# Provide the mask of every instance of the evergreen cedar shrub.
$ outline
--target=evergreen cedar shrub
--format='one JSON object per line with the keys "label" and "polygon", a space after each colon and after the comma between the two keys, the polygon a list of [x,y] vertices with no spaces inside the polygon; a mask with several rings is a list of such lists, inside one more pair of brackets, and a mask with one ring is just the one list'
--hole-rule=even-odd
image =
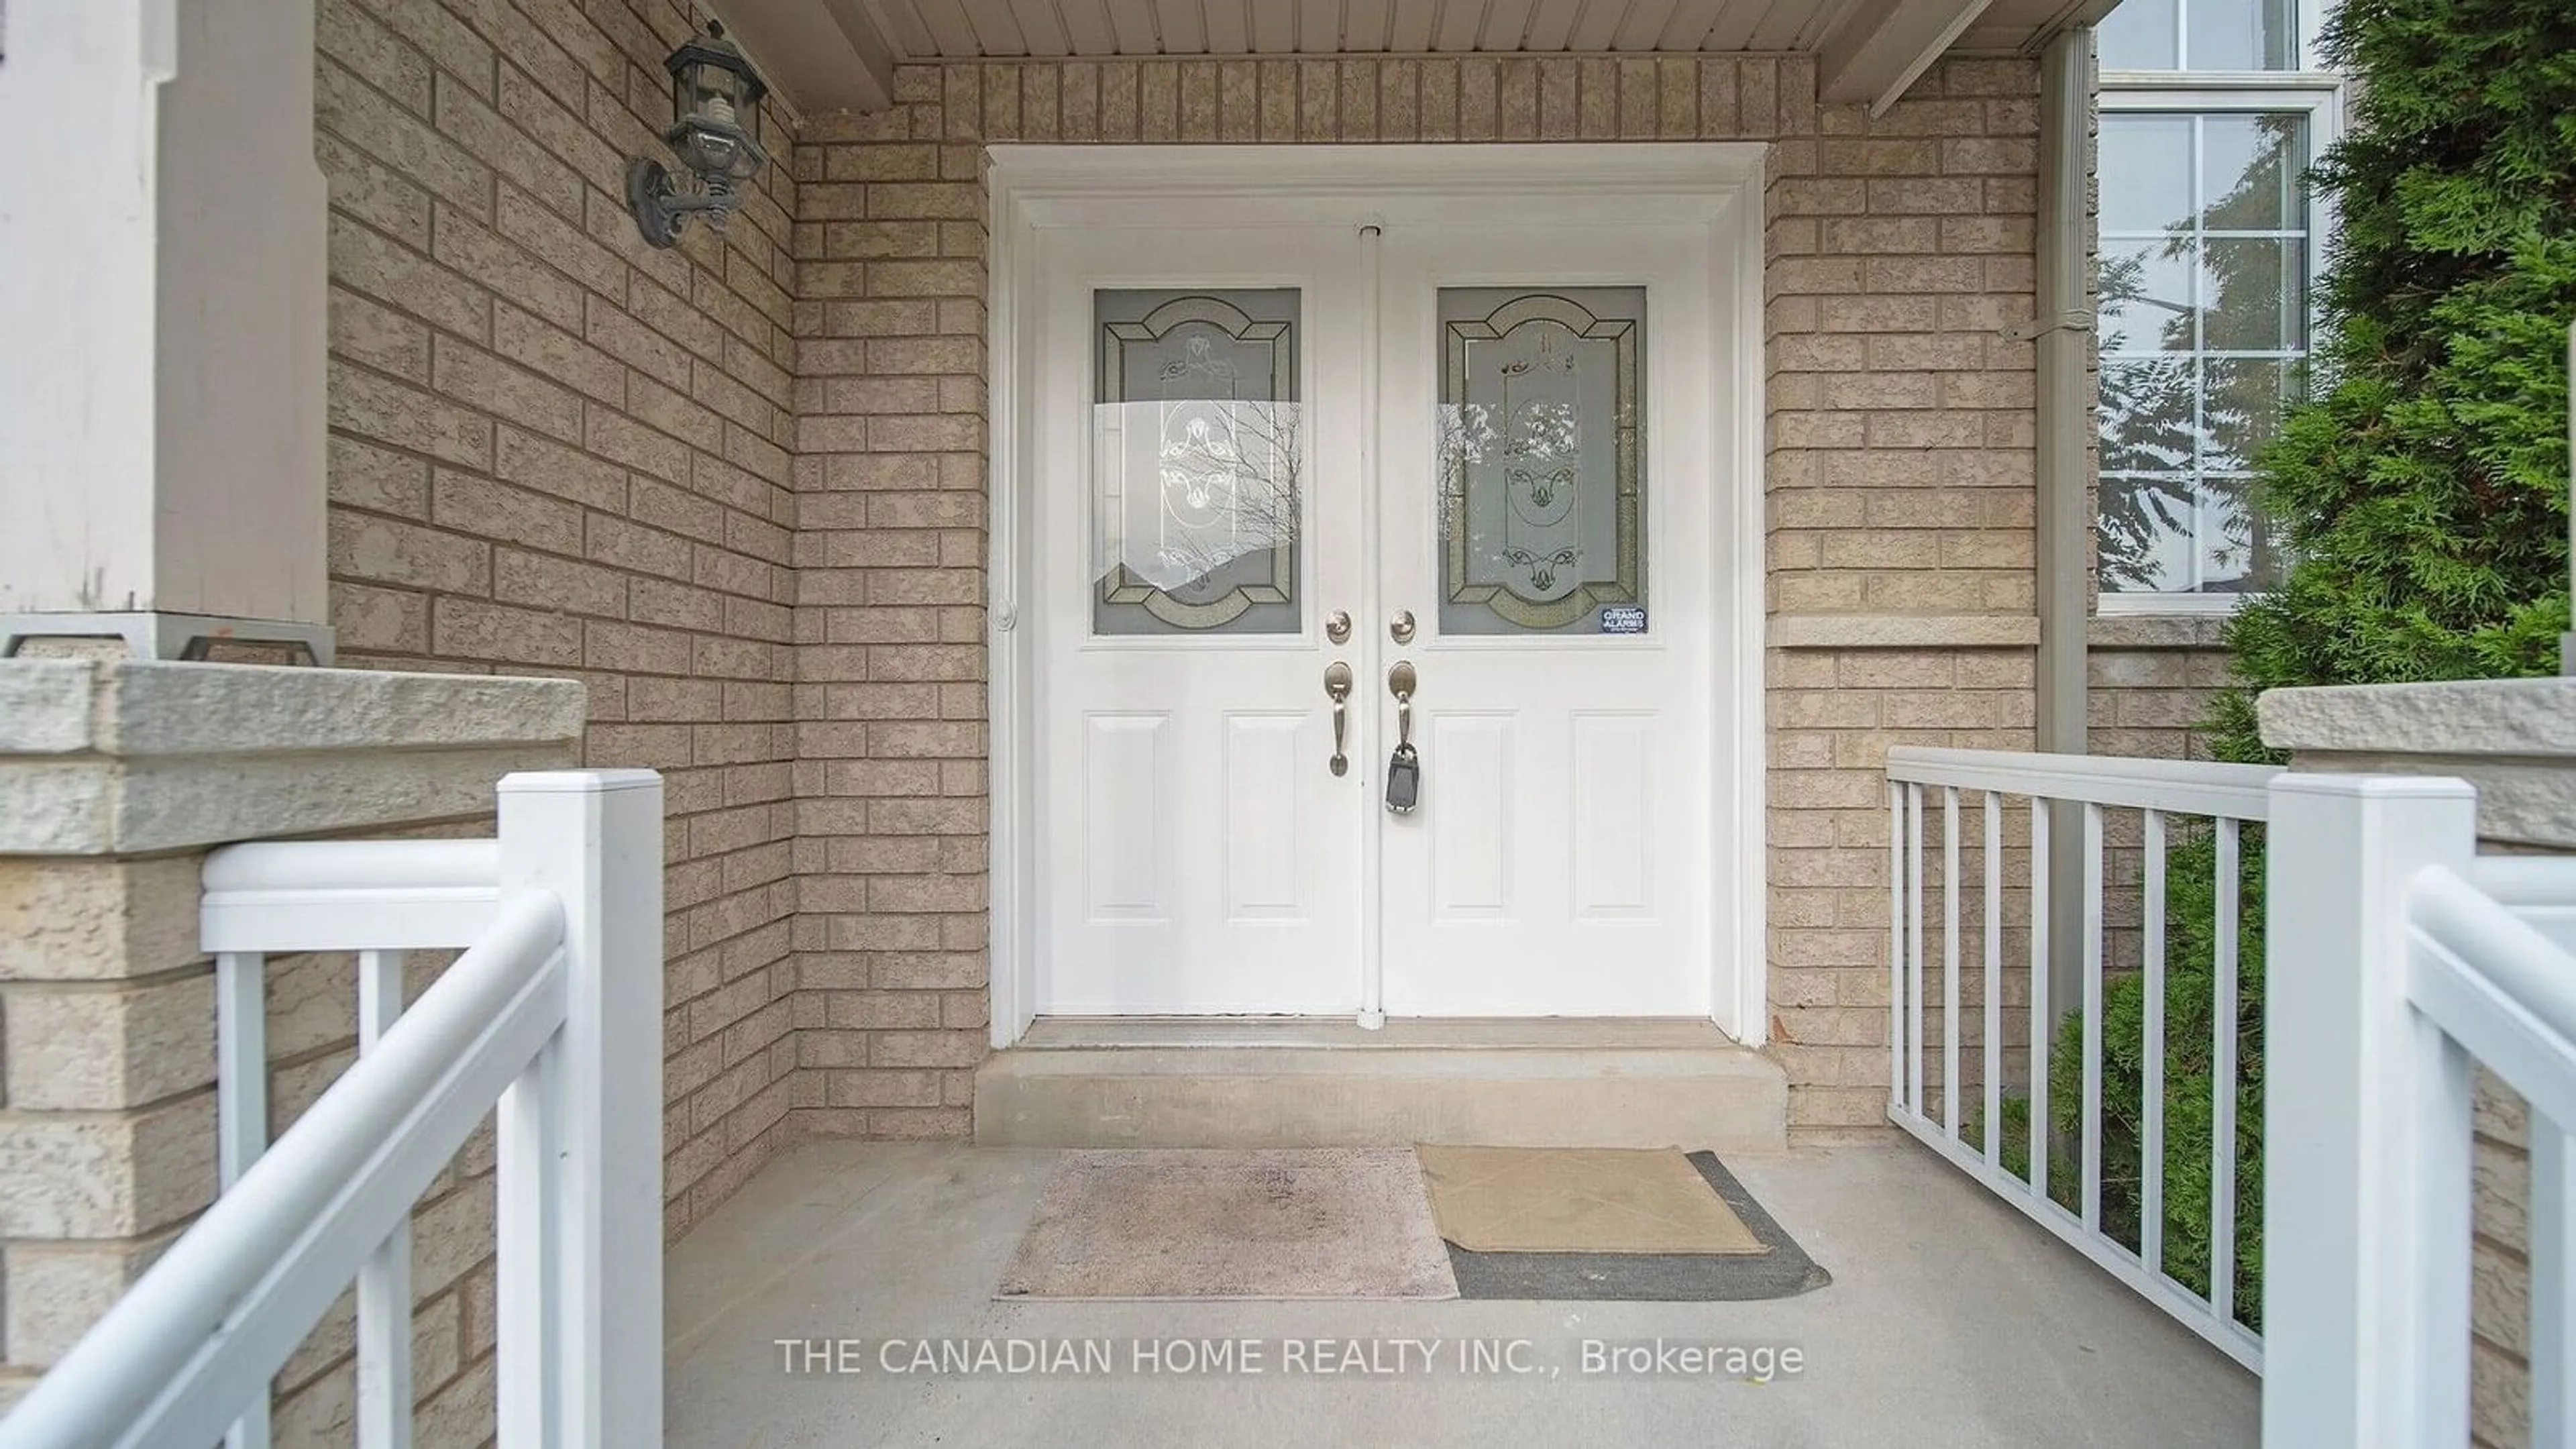
{"label": "evergreen cedar shrub", "polygon": [[2563,0],[2345,0],[2325,39],[2329,63],[2355,77],[2348,131],[2312,174],[2337,211],[2310,394],[2257,457],[2255,500],[2294,560],[2282,587],[2239,610],[2225,635],[2238,682],[2216,702],[2212,746],[2222,759],[2268,759],[2254,728],[2253,697],[2272,687],[2544,675],[2556,672],[2557,636],[2568,627],[2568,326],[2576,317],[2576,7]]}
{"label": "evergreen cedar shrub", "polygon": [[[2344,0],[2324,42],[2329,66],[2354,77],[2347,131],[2311,175],[2337,213],[2308,395],[2256,455],[2254,501],[2292,560],[2283,584],[2237,611],[2225,634],[2236,681],[2213,704],[2210,745],[2222,760],[2271,761],[2255,730],[2254,697],[2272,687],[2551,675],[2568,618],[2568,326],[2576,316],[2576,7],[2567,0]],[[2213,844],[2205,834],[2177,847],[2168,862],[2164,1245],[2167,1272],[2203,1294],[2209,1283]],[[2243,851],[2236,1295],[2239,1319],[2259,1326],[2261,1186],[2261,832],[2248,827]],[[2138,1237],[2144,981],[2125,975],[2108,984],[2105,1011],[2103,1227],[2134,1246]],[[2052,1055],[2050,1113],[2059,1145],[2081,1141],[2080,1020],[2070,1016]],[[2074,1163],[2053,1147],[2052,1196],[2075,1203]],[[2022,1121],[2006,1134],[2022,1162]]]}

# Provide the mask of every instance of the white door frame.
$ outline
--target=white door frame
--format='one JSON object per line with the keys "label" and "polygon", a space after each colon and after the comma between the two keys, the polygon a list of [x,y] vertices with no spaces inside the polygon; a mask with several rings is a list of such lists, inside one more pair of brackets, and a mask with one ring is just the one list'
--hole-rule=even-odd
{"label": "white door frame", "polygon": [[1710,961],[1714,1023],[1748,1046],[1763,1044],[1767,1026],[1764,627],[1763,159],[1762,143],[1515,144],[1190,146],[1004,145],[990,146],[988,565],[991,1039],[997,1048],[1014,1044],[1034,1019],[1039,954],[1034,825],[1037,722],[1032,718],[1034,666],[1021,600],[1032,565],[1023,485],[1035,466],[1020,415],[1034,387],[1032,232],[1083,201],[1185,196],[1239,202],[1305,195],[1517,195],[1583,204],[1694,204],[1726,241],[1711,286],[1714,317],[1733,345],[1719,352],[1730,385],[1709,401],[1717,422],[1716,539],[1706,556],[1734,570],[1713,622],[1713,678],[1725,689],[1712,748],[1712,856],[1718,882]]}

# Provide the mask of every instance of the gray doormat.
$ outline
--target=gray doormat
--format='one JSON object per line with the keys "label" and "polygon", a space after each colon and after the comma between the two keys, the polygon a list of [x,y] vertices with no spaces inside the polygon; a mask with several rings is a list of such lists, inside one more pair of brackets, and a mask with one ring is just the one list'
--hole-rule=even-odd
{"label": "gray doormat", "polygon": [[1744,1301],[1794,1296],[1831,1283],[1830,1275],[1804,1252],[1710,1151],[1687,1154],[1690,1164],[1762,1244],[1759,1253],[1476,1252],[1445,1243],[1461,1299],[1599,1301]]}
{"label": "gray doormat", "polygon": [[1071,1299],[1451,1299],[1459,1295],[1410,1148],[1303,1150],[1088,1150],[1068,1152],[1057,1162],[1042,1192],[1032,1223],[996,1290],[996,1297]]}

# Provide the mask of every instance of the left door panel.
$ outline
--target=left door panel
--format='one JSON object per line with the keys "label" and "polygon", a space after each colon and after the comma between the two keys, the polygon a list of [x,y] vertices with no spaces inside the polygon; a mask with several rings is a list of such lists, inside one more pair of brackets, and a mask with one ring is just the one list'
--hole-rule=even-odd
{"label": "left door panel", "polygon": [[[1366,771],[1330,772],[1336,734],[1324,672],[1347,652],[1324,638],[1324,618],[1359,606],[1364,498],[1357,390],[1363,327],[1356,238],[1344,228],[1091,227],[1040,230],[1033,498],[1042,762],[1039,778],[1040,1011],[1058,1014],[1351,1012],[1360,1005],[1360,823]],[[1364,760],[1361,709],[1346,718],[1344,750]]]}

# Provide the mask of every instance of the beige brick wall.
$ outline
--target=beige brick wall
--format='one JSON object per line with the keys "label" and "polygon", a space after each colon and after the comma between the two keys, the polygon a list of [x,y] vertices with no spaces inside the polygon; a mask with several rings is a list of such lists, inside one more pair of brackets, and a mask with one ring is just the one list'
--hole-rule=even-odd
{"label": "beige brick wall", "polygon": [[828,117],[809,126],[799,153],[798,539],[797,1006],[800,1129],[817,1133],[885,1137],[958,1136],[968,1131],[973,1067],[986,1054],[985,387],[982,154],[971,104],[943,105],[940,70],[913,66],[898,73],[896,106],[876,115]]}
{"label": "beige brick wall", "polygon": [[2481,1449],[2517,1449],[2532,1442],[2530,1339],[2532,1274],[2530,1256],[2531,1171],[2528,1104],[2482,1066],[2474,1077],[2474,1141],[2472,1173],[2471,1441]]}
{"label": "beige brick wall", "polygon": [[[1769,211],[1771,609],[1801,615],[2033,614],[2031,348],[1998,335],[2032,313],[2037,69],[2020,61],[1947,61],[1883,119],[1854,106],[1818,107],[1810,57],[1476,57],[1034,62],[901,69],[892,111],[814,120],[798,153],[800,501],[799,1064],[822,1071],[822,1102],[798,1110],[813,1130],[881,1135],[962,1132],[984,1026],[983,431],[983,142],[1433,141],[1744,138],[1774,140]],[[2027,747],[2032,723],[2031,654],[2025,646],[1775,650],[1772,660],[1773,1017],[1801,1125],[1878,1121],[1885,1081],[1885,841],[1878,768],[1890,741]]]}
{"label": "beige brick wall", "polygon": [[212,1196],[215,1180],[213,991],[210,967],[196,947],[197,855],[154,860],[0,858],[0,1414],[75,1341]]}
{"label": "beige brick wall", "polygon": [[2221,617],[2107,617],[2092,619],[2088,634],[2088,743],[2096,754],[2166,759],[2209,758],[2204,728],[2211,698],[2229,681],[2227,658],[2220,639]]}
{"label": "beige brick wall", "polygon": [[[1771,988],[1775,1051],[1790,1068],[1792,1128],[1829,1129],[1882,1123],[1887,1091],[1888,917],[1884,752],[1892,744],[2029,749],[2035,722],[2034,653],[2026,646],[1860,647],[1875,620],[1916,615],[2033,617],[2035,604],[2033,349],[2000,333],[2033,315],[2037,72],[2033,63],[1958,59],[1936,66],[1908,98],[1874,120],[1859,106],[1826,106],[1817,115],[1812,169],[1799,142],[1781,144],[1772,182],[1768,319],[1771,423],[1768,599],[1774,616],[1799,615],[1818,638],[1848,619],[1850,644],[1772,650],[1770,674]],[[1963,835],[1980,839],[1982,803],[1970,797]],[[1962,851],[1968,880],[1977,878],[1982,854]],[[2008,914],[2010,960],[2022,920]],[[1962,1000],[1981,1001],[1973,973]],[[2015,1012],[2006,1040],[2026,1030]]]}
{"label": "beige brick wall", "polygon": [[671,1231],[683,1231],[767,1159],[780,1139],[792,1087],[793,487],[793,119],[773,113],[768,130],[778,156],[725,238],[695,226],[675,252],[642,244],[622,200],[625,157],[664,152],[656,134],[671,118],[664,58],[692,27],[673,0],[319,0],[318,151],[331,191],[330,559],[332,615],[346,664],[372,667],[569,675],[590,687],[589,764],[662,770],[668,797],[666,1178]]}

